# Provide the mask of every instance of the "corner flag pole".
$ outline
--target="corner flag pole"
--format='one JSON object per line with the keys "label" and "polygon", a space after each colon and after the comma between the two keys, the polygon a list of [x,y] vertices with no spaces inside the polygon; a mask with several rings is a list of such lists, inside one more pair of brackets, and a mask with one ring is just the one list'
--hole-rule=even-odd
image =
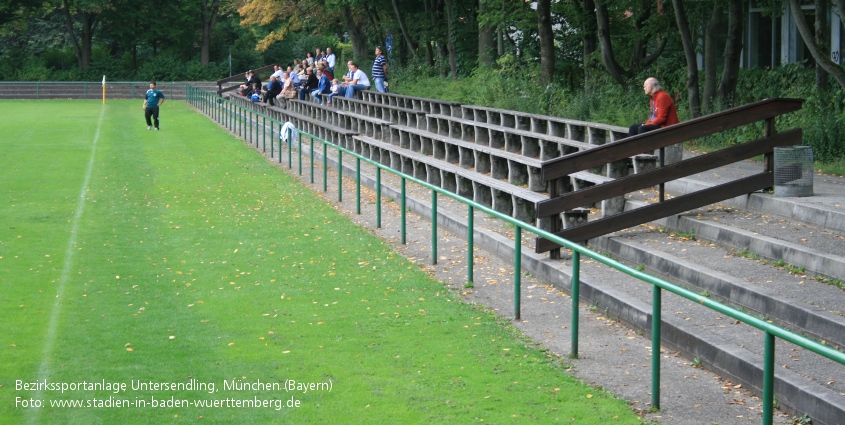
{"label": "corner flag pole", "polygon": [[102,86],[102,103],[105,104],[106,102],[106,79],[105,75],[103,75]]}

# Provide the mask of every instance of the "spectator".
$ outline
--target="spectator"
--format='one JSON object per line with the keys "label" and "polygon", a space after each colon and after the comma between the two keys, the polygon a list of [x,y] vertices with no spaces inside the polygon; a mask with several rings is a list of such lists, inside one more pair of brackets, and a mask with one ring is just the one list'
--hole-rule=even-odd
{"label": "spectator", "polygon": [[292,69],[291,67],[288,67],[287,74],[288,72],[288,76],[292,81],[293,87],[297,89],[300,87],[300,81],[299,76],[295,70],[294,72],[294,69],[298,70],[298,65]]}
{"label": "spectator", "polygon": [[344,96],[347,98],[354,98],[356,91],[366,90],[370,88],[370,81],[364,72],[359,69],[356,63],[350,61],[352,76],[352,80],[347,84]]}
{"label": "spectator", "polygon": [[[282,89],[281,83],[279,81],[276,77],[275,73],[270,76],[270,81],[267,85],[263,101],[271,106],[275,106],[274,101],[275,97],[281,93]],[[280,75],[282,76],[285,74],[279,70]]]}
{"label": "spectator", "polygon": [[340,86],[339,82],[337,79],[333,79],[332,84],[330,88],[330,92],[327,97],[327,100],[326,105],[331,104],[331,100],[335,95],[339,94]]}
{"label": "spectator", "polygon": [[643,87],[645,94],[651,96],[650,105],[650,115],[649,120],[642,124],[638,123],[632,124],[629,128],[628,137],[633,136],[675,124],[679,122],[674,101],[670,95],[663,90],[656,78],[650,77],[644,82]]}
{"label": "spectator", "polygon": [[255,83],[252,88],[252,91],[249,98],[251,102],[256,103],[260,102],[262,99],[262,95],[261,84],[259,83]]}
{"label": "spectator", "polygon": [[320,48],[316,48],[315,50],[315,54],[314,59],[315,63],[322,61],[325,58],[323,54],[322,53]]}
{"label": "spectator", "polygon": [[274,73],[271,75],[277,78],[275,79],[280,82],[282,81],[283,77],[282,77],[284,72],[279,65],[273,65],[274,69]]}
{"label": "spectator", "polygon": [[316,90],[319,82],[312,68],[308,67],[306,70],[307,78],[306,82],[302,86],[300,90],[299,97],[300,100],[305,100],[307,95],[309,95],[312,91]]}
{"label": "spectator", "polygon": [[330,81],[326,74],[323,73],[322,69],[317,68],[316,75],[318,79],[318,84],[317,89],[312,91],[311,94],[321,105],[323,103],[322,96],[330,93]]}
{"label": "spectator", "polygon": [[375,83],[375,87],[378,92],[386,92],[387,71],[388,65],[380,46],[375,48],[375,53],[376,57],[372,69],[372,76]]}
{"label": "spectator", "polygon": [[333,75],[334,74],[334,70],[336,63],[336,57],[334,53],[332,51],[331,47],[326,48],[326,60],[328,67],[329,72]]}
{"label": "spectator", "polygon": [[239,86],[241,90],[240,91],[241,96],[249,97],[252,93],[252,89],[257,82],[260,88],[261,80],[256,76],[252,70],[248,70],[245,75],[247,79],[246,83]]}
{"label": "spectator", "polygon": [[311,52],[307,52],[305,61],[308,66],[310,66],[314,64],[314,58]]}
{"label": "spectator", "polygon": [[321,61],[316,63],[316,68],[322,70],[323,74],[327,76],[329,80],[332,80],[334,77],[332,73],[328,71],[327,70],[327,64],[325,61]]}

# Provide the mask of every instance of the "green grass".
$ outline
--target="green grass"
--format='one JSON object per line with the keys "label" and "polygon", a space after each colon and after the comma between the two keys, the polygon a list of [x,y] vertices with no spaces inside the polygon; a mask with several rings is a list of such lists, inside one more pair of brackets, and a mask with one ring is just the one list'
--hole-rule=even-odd
{"label": "green grass", "polygon": [[[138,101],[100,103],[92,101],[0,101],[4,119],[0,127],[0,177],[4,183],[0,192],[0,312],[0,423],[194,423],[201,417],[205,423],[640,423],[624,402],[567,376],[557,358],[529,343],[513,329],[489,313],[471,307],[382,242],[339,214],[265,159],[180,102],[166,102],[162,110],[162,132],[147,131]],[[49,401],[105,399],[112,397],[131,401],[155,399],[300,401],[300,408],[169,407],[52,408]],[[17,380],[27,382],[41,379],[54,383],[101,382],[127,384],[127,391],[27,391],[17,388]],[[230,391],[222,385],[233,381],[273,383],[284,382],[331,383],[331,391]],[[216,391],[132,390],[131,381],[214,384]],[[102,109],[103,115],[82,210],[77,209]],[[41,399],[46,407],[29,409],[15,407],[16,397]],[[48,331],[55,312],[53,333]]]}

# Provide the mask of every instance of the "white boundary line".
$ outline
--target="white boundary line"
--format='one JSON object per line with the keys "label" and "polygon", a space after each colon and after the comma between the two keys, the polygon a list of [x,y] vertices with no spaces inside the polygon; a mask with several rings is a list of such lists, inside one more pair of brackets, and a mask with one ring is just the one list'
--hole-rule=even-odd
{"label": "white boundary line", "polygon": [[[42,382],[48,378],[50,371],[50,359],[56,335],[61,306],[74,257],[74,248],[76,244],[80,219],[84,211],[86,196],[94,163],[97,144],[99,138],[106,105],[102,105],[100,113],[82,186],[80,190],[72,222],[69,240],[65,252],[65,257],[49,321],[39,368],[37,381]],[[27,424],[37,424],[40,408],[27,409]],[[35,394],[34,399],[41,400],[43,396],[43,390],[39,389]]]}

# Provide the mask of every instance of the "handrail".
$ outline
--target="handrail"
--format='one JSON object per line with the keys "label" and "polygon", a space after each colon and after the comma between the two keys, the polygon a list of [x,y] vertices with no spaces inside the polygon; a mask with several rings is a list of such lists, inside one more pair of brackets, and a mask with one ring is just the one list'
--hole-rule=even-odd
{"label": "handrail", "polygon": [[[235,81],[243,81],[243,72],[217,81],[218,89],[217,95],[222,95],[222,93],[227,92],[233,90],[238,86],[229,87],[225,89],[222,86],[223,84]],[[259,77],[261,73],[274,69],[274,65],[269,65],[252,70],[256,73]]]}
{"label": "handrail", "polygon": [[[659,409],[660,403],[660,347],[662,298],[661,291],[665,290],[747,324],[766,333],[764,356],[763,391],[763,424],[770,425],[773,421],[774,408],[775,338],[779,338],[839,363],[845,365],[845,354],[830,347],[662,279],[637,270],[573,242],[494,210],[476,202],[396,170],[313,135],[300,131],[297,149],[299,157],[299,174],[303,173],[302,158],[302,134],[310,137],[311,176],[313,183],[314,140],[323,144],[323,190],[326,191],[327,147],[338,150],[338,198],[342,193],[342,154],[352,155],[356,160],[356,191],[358,210],[360,215],[360,165],[362,161],[376,167],[376,204],[377,226],[380,227],[381,173],[382,169],[401,178],[401,241],[405,241],[405,181],[411,181],[432,191],[432,235],[436,235],[437,221],[437,195],[444,195],[468,206],[468,281],[472,283],[473,217],[475,208],[515,226],[514,259],[514,317],[520,318],[521,231],[526,230],[572,251],[572,354],[573,358],[578,358],[578,331],[580,272],[580,256],[585,256],[654,286],[652,310],[652,406]],[[227,99],[222,100],[211,93],[189,86],[188,102],[207,115],[228,127],[240,125],[241,129],[255,118],[256,128],[260,117],[271,120],[271,133],[276,123],[281,130],[282,123],[262,113],[236,104]],[[437,261],[436,243],[432,243],[432,263]],[[288,167],[292,169],[291,148],[288,152]],[[279,141],[279,162],[282,162],[281,147],[283,142]],[[288,139],[290,146],[294,145],[289,134]],[[263,129],[266,137],[266,121]]]}
{"label": "handrail", "polygon": [[[661,149],[659,168],[580,190],[559,195],[555,193],[547,200],[537,204],[537,214],[539,218],[552,216],[568,210],[650,187],[659,186],[659,203],[615,214],[560,231],[557,220],[552,220],[552,230],[557,235],[571,240],[584,241],[606,234],[766,188],[773,185],[773,148],[801,144],[802,132],[798,129],[779,134],[775,134],[775,117],[798,110],[802,107],[803,99],[774,98],[752,103],[585,150],[542,162],[541,170],[544,182],[605,164],[618,170],[623,159],[645,152]],[[665,166],[663,162],[662,148],[755,122],[765,120],[765,134],[763,138]],[[664,200],[664,183],[753,157],[760,154],[766,155],[765,169],[759,174],[669,200]],[[557,250],[558,246],[547,239],[536,238],[535,253]]]}
{"label": "handrail", "polygon": [[544,162],[541,170],[543,179],[547,181],[608,163],[623,158],[627,158],[645,152],[669,146],[696,138],[705,136],[799,110],[805,102],[801,99],[772,98],[711,114],[650,132],[627,138],[591,149],[573,153]]}

